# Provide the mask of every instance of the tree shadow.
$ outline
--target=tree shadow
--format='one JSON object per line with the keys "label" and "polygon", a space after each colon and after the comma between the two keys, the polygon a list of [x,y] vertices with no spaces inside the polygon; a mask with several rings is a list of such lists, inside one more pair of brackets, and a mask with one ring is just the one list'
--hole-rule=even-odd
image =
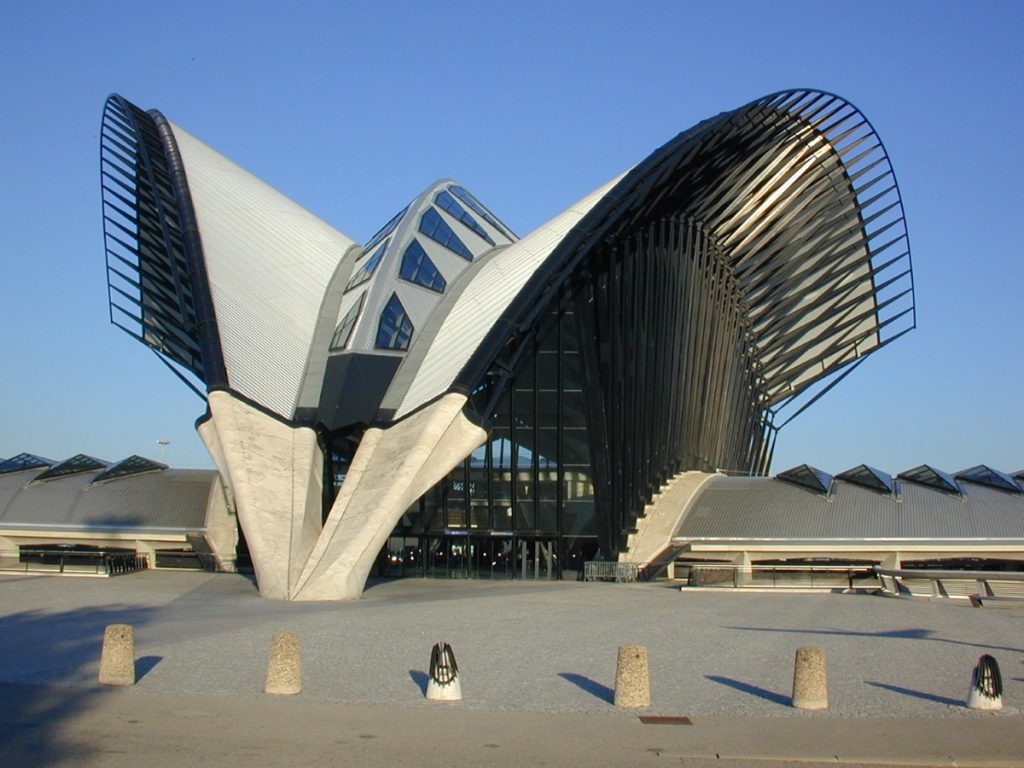
{"label": "tree shadow", "polygon": [[584,691],[607,703],[614,704],[614,690],[585,676],[573,673],[558,673],[560,677],[575,685]]}
{"label": "tree shadow", "polygon": [[875,681],[864,681],[869,685],[896,693],[921,699],[951,706],[964,706],[964,701],[929,693]]}
{"label": "tree shadow", "polygon": [[920,628],[911,628],[871,632],[867,631],[824,629],[805,629],[760,627],[727,626],[723,629],[747,631],[836,636],[867,637],[918,640],[946,643],[970,647],[1019,653],[1024,653],[1024,649],[994,645],[989,645],[945,638],[935,636],[935,630]]}
{"label": "tree shadow", "polygon": [[[105,627],[110,624],[129,624],[137,628],[148,622],[154,610],[132,606],[95,606],[60,612],[31,610],[0,616],[0,752],[4,766],[36,766],[75,765],[96,754],[95,748],[78,740],[66,730],[66,723],[95,704],[106,689],[96,681]],[[160,661],[160,657],[144,656],[136,660],[136,677],[143,677]]]}
{"label": "tree shadow", "polygon": [[427,688],[429,681],[429,675],[421,670],[409,670],[409,675],[413,682],[417,685],[424,696],[426,695]]}
{"label": "tree shadow", "polygon": [[706,675],[705,678],[714,682],[730,687],[734,689],[780,705],[789,706],[791,703],[791,697],[776,693],[745,682],[726,677],[714,675]]}

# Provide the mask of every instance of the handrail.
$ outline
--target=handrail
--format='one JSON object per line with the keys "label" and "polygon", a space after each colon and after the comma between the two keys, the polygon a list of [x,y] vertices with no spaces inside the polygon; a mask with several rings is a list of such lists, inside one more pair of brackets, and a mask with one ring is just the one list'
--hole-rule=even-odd
{"label": "handrail", "polygon": [[[875,566],[874,571],[882,585],[882,593],[890,596],[903,597],[963,599],[974,600],[981,598],[1024,599],[1024,572],[1000,571],[972,571],[905,569],[887,569]],[[915,590],[918,585],[912,582],[928,582],[927,591]]]}

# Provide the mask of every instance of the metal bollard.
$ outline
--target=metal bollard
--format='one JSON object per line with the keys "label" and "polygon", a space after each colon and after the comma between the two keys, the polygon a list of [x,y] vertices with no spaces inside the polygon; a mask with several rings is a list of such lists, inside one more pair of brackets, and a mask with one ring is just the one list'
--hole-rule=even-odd
{"label": "metal bollard", "polygon": [[128,686],[134,685],[136,681],[135,666],[134,637],[133,626],[124,624],[112,624],[105,628],[98,679],[99,684],[109,685]]}
{"label": "metal bollard", "polygon": [[618,648],[614,695],[614,705],[618,707],[631,708],[647,707],[651,705],[648,654],[645,646],[635,645],[625,645]]}
{"label": "metal bollard", "polygon": [[797,649],[795,658],[792,700],[792,706],[796,708],[813,710],[828,709],[826,658],[824,649],[815,647],[803,647]]}
{"label": "metal bollard", "polygon": [[966,706],[970,709],[992,711],[1002,709],[1002,683],[1000,671],[996,660],[991,655],[985,654],[980,657],[976,666],[972,671],[971,683]]}
{"label": "metal bollard", "polygon": [[272,640],[268,663],[268,668],[264,692],[269,694],[282,695],[295,695],[301,693],[301,673],[299,637],[291,633],[274,633]]}
{"label": "metal bollard", "polygon": [[457,701],[462,699],[461,687],[458,668],[452,649],[448,643],[441,642],[434,645],[431,654],[429,674],[429,679],[426,690],[426,699],[436,701]]}

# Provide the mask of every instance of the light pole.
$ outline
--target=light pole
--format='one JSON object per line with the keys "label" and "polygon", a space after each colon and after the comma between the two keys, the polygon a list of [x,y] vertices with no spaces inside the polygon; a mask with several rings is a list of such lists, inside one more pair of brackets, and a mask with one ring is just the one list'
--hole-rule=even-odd
{"label": "light pole", "polygon": [[161,463],[166,463],[165,459],[166,453],[166,449],[171,443],[171,441],[166,439],[157,439],[156,444],[160,446],[160,459]]}

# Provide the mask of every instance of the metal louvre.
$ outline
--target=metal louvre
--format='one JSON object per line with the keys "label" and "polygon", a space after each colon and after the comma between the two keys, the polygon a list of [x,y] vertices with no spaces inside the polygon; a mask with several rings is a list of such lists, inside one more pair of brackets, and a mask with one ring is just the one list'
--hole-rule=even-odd
{"label": "metal louvre", "polygon": [[[193,278],[196,254],[189,254],[188,191],[181,188],[182,179],[176,178],[173,159],[160,128],[158,115],[147,113],[115,94],[105,104],[101,130],[101,179],[104,237],[111,322],[202,382],[210,383],[210,374],[220,367],[215,354],[203,353],[204,340],[200,338],[201,312]],[[216,344],[216,330],[206,342]],[[194,390],[196,385],[182,376]]]}
{"label": "metal louvre", "polygon": [[556,246],[489,330],[451,387],[470,395],[484,423],[526,350],[547,307],[565,284],[589,299],[575,310],[584,321],[590,308],[594,325],[582,337],[598,341],[588,366],[588,397],[598,401],[589,420],[600,516],[622,548],[626,534],[658,488],[675,472],[691,469],[759,474],[769,469],[775,415],[813,384],[841,375],[855,361],[914,326],[909,252],[898,191],[884,150],[867,121],[846,101],[825,93],[799,91],[773,95],[700,124],[655,152],[611,189]]}

